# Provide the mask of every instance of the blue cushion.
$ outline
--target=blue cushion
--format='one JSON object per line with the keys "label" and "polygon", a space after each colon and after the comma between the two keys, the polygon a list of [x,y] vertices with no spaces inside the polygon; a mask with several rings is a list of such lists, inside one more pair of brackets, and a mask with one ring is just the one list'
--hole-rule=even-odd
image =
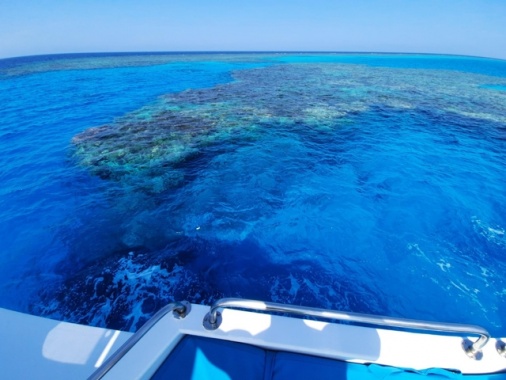
{"label": "blue cushion", "polygon": [[506,380],[506,373],[487,375],[464,375],[446,370],[437,368],[420,371],[372,364],[366,365],[361,364],[347,363],[342,361],[284,352],[278,352],[276,356],[271,378],[272,380],[323,379],[372,380],[388,379],[397,380],[436,380],[441,379],[480,380]]}
{"label": "blue cushion", "polygon": [[186,379],[202,380],[209,379],[215,380],[238,379],[244,380],[263,379],[264,373],[264,364],[266,355],[263,349],[243,344],[214,339],[186,336],[182,340],[158,370],[152,378],[156,380],[165,379],[175,379],[179,380]]}

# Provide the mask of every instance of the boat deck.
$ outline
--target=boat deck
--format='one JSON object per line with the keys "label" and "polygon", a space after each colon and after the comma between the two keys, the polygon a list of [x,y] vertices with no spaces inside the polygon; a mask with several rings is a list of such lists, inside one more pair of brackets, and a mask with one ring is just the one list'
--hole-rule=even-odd
{"label": "boat deck", "polygon": [[54,380],[85,379],[97,369],[109,355],[118,349],[133,333],[68,323],[34,316],[0,308],[0,379],[49,379]]}

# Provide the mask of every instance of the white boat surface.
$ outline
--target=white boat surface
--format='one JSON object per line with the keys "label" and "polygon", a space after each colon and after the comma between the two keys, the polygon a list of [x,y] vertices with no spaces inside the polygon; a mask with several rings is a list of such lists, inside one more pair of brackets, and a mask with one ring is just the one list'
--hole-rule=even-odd
{"label": "white boat surface", "polygon": [[231,298],[217,301],[212,307],[179,302],[167,305],[134,334],[125,332],[61,322],[0,309],[0,377],[11,379],[162,379],[169,378],[187,379],[295,379],[308,377],[342,379],[381,379],[393,377],[400,379],[434,378],[506,379],[506,338],[491,338],[486,330],[477,326],[429,322],[351,313]]}

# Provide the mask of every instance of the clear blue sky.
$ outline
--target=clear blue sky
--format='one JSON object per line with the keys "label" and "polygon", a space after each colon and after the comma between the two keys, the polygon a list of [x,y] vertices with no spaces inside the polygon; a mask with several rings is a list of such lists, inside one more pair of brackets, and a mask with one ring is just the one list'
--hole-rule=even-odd
{"label": "clear blue sky", "polygon": [[0,58],[51,53],[131,51],[207,51],[216,50],[239,51],[243,50],[362,51],[420,52],[474,55],[506,59],[506,0],[258,0],[38,0],[0,0]]}

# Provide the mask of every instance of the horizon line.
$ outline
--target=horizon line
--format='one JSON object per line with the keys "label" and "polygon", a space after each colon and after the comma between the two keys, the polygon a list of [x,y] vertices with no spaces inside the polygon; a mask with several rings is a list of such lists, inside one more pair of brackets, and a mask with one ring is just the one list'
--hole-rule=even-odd
{"label": "horizon line", "polygon": [[151,54],[155,55],[174,54],[344,54],[385,55],[416,55],[439,56],[459,57],[470,58],[489,59],[493,60],[506,61],[506,59],[494,57],[471,55],[464,54],[446,53],[414,52],[369,51],[345,51],[323,50],[171,50],[159,50],[151,51],[147,50],[145,51],[112,51],[108,52],[104,51],[88,52],[60,53],[46,53],[29,55],[25,55],[0,58],[0,61],[14,60],[39,57],[56,57],[75,56],[98,55],[147,55]]}

